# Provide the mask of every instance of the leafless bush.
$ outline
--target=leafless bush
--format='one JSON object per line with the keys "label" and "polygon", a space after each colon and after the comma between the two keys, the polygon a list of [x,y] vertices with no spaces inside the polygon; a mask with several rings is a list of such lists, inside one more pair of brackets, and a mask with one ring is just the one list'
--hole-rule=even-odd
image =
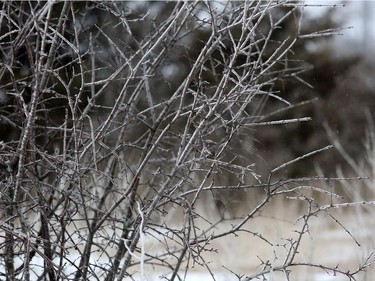
{"label": "leafless bush", "polygon": [[[154,270],[169,280],[183,279],[193,265],[202,266],[215,278],[206,256],[216,254],[210,243],[225,237],[245,233],[260,243],[285,251],[274,256],[280,263],[264,259],[256,272],[247,272],[248,276],[233,275],[242,280],[264,279],[279,271],[289,280],[290,272],[299,267],[317,267],[327,272],[344,275],[352,279],[368,265],[367,261],[354,271],[298,260],[302,238],[309,233],[309,222],[314,216],[329,214],[330,209],[357,203],[337,203],[335,197],[341,197],[329,191],[315,187],[313,183],[326,178],[284,178],[288,167],[303,159],[329,149],[329,145],[269,169],[265,178],[256,165],[262,154],[253,150],[253,132],[267,126],[278,126],[311,120],[308,116],[277,119],[279,113],[293,110],[309,101],[294,105],[273,89],[275,84],[291,78],[306,83],[298,76],[308,68],[294,58],[293,47],[303,40],[313,38],[317,34],[304,34],[300,29],[303,14],[297,4],[281,1],[257,1],[229,2],[224,4],[205,2],[140,3],[116,2],[3,2],[1,16],[1,82],[1,204],[1,274],[8,280],[121,280],[126,277],[144,280],[147,271]],[[288,201],[294,199],[303,202],[305,208],[294,236],[288,237],[282,245],[273,243],[265,233],[246,229],[250,222],[261,215],[278,198]],[[311,190],[333,200],[327,205],[322,205],[311,196]],[[234,221],[229,229],[217,228],[226,221]],[[286,25],[292,26],[292,32],[282,32]],[[274,104],[272,111],[266,110],[268,103]],[[318,36],[332,34],[330,30]]]}

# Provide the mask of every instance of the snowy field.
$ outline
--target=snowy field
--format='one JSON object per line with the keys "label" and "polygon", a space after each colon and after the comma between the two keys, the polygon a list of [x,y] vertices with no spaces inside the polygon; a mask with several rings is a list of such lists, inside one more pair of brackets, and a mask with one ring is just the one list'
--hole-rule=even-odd
{"label": "snowy field", "polygon": [[[250,222],[246,229],[256,230],[273,243],[274,248],[248,235],[229,236],[210,243],[210,247],[217,249],[217,253],[204,255],[207,263],[212,271],[213,276],[208,273],[206,269],[198,265],[190,268],[189,273],[185,276],[184,272],[180,272],[182,280],[190,281],[201,280],[234,281],[240,279],[231,272],[241,273],[243,280],[261,270],[260,261],[268,259],[274,263],[272,266],[276,267],[280,265],[285,254],[282,247],[277,247],[290,236],[293,231],[300,227],[287,218],[288,214],[293,218],[292,209],[285,207],[284,212],[280,212],[280,204],[266,216]],[[364,210],[358,210],[350,214],[334,214],[335,218],[339,219],[346,231],[326,218],[316,218],[310,225],[310,236],[306,236],[301,244],[298,261],[335,266],[336,264],[339,269],[356,270],[359,264],[364,262],[369,255],[375,251],[375,224],[373,218],[374,213],[373,209],[371,214]],[[290,280],[307,281],[347,281],[348,277],[330,272],[325,272],[321,269],[312,270],[311,268],[300,267],[290,272]],[[125,280],[155,281],[160,280],[169,280],[171,273],[139,263],[131,268],[132,278],[125,278]],[[61,267],[67,279],[72,279],[81,257],[76,251],[71,251],[67,256]],[[163,247],[148,234],[143,248],[146,253],[156,253],[164,251]],[[37,280],[36,276],[40,276],[43,269],[43,259],[36,254],[31,263],[35,273],[30,272],[30,280]],[[91,263],[97,269],[99,264],[104,270],[109,261],[103,254],[91,255]],[[278,281],[286,281],[284,272],[272,272],[266,276],[267,280]],[[369,268],[367,272],[360,273],[357,280],[366,281],[371,281],[375,273],[374,268]],[[217,228],[218,231],[230,227],[236,220],[229,220]],[[96,270],[95,275],[99,277],[103,276],[100,271]],[[55,265],[59,264],[59,260],[54,260]],[[22,281],[22,274],[18,276]],[[40,265],[40,272],[37,271]],[[70,264],[72,261],[75,265]]]}

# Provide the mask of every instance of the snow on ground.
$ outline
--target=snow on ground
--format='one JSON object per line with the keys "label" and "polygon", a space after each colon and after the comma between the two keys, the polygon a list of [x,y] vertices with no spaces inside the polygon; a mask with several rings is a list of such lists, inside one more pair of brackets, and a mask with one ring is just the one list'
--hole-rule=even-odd
{"label": "snow on ground", "polygon": [[[375,226],[372,215],[365,212],[357,214],[348,213],[340,214],[333,214],[362,246],[360,248],[351,236],[343,229],[325,217],[319,217],[311,221],[309,235],[305,236],[300,249],[298,260],[333,266],[338,264],[341,269],[355,270],[358,266],[362,262],[375,250],[375,234],[373,230]],[[240,233],[237,237],[232,236],[212,242],[209,246],[218,249],[218,254],[209,253],[205,258],[213,272],[215,279],[202,267],[196,265],[182,280],[190,281],[201,280],[234,281],[239,279],[231,271],[248,276],[260,271],[259,261],[268,259],[278,265],[284,259],[282,248],[272,247],[245,233]],[[247,228],[257,231],[274,244],[279,244],[283,241],[283,237],[291,237],[291,233],[299,226],[293,223],[294,219],[289,220],[287,206],[281,213],[280,206],[275,206],[275,213],[281,215],[277,218],[265,217],[252,220]],[[321,270],[312,270],[305,267],[294,268],[290,276],[290,280],[307,281],[347,281],[347,277],[325,272]],[[152,281],[167,280],[171,273],[155,268],[151,268],[146,266],[142,269],[138,264],[131,268],[134,279],[128,278],[124,280]],[[37,276],[42,273],[43,259],[37,255],[32,261],[34,273],[32,271],[30,280],[37,280]],[[146,241],[145,250],[155,252],[164,251],[152,238]],[[91,263],[105,265],[109,262],[102,254],[92,255]],[[72,278],[77,268],[64,261],[64,272],[68,278]],[[285,281],[285,275],[281,272],[274,272],[268,276],[268,281]],[[66,258],[78,265],[81,256],[76,252],[72,250]],[[359,275],[358,281],[373,281],[364,274]],[[218,231],[230,226],[236,221],[228,220]],[[371,269],[367,276],[374,274],[375,270]],[[272,259],[272,255],[277,255],[279,259]],[[96,271],[99,277],[102,272]],[[56,265],[60,262],[54,259]],[[180,272],[182,278],[185,272]],[[139,273],[143,271],[144,277]],[[4,272],[1,267],[0,272]]]}

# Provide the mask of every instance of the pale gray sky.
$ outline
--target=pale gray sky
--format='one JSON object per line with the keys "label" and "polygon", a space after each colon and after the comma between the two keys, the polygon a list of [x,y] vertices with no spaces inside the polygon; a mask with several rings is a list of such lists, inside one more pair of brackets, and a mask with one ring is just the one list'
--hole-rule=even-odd
{"label": "pale gray sky", "polygon": [[319,7],[307,8],[306,13],[311,16],[318,17],[327,9],[326,5],[340,4],[344,4],[344,6],[339,5],[335,16],[338,21],[344,21],[344,26],[352,28],[341,31],[343,32],[343,36],[337,36],[334,40],[334,47],[345,53],[366,53],[369,55],[374,54],[375,50],[375,1],[332,1],[312,0],[305,1],[306,4],[323,5]]}

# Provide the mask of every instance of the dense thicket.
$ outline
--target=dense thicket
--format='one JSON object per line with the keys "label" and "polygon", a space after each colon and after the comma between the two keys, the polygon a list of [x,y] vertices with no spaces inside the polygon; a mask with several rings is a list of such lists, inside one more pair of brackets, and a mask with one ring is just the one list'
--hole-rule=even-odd
{"label": "dense thicket", "polygon": [[[297,162],[331,148],[320,125],[325,120],[337,120],[329,104],[336,85],[314,65],[329,64],[330,53],[307,54],[306,47],[323,25],[310,30],[303,25],[302,5],[287,1],[199,2],[57,2],[10,1],[1,3],[1,90],[0,94],[1,244],[0,271],[6,280],[121,280],[126,276],[144,278],[145,270],[157,270],[172,280],[180,278],[196,263],[212,272],[204,254],[216,252],[208,245],[212,241],[242,231],[248,222],[261,214],[274,199],[292,196],[308,207],[301,226],[285,245],[274,245],[256,231],[244,231],[269,246],[286,248],[286,254],[279,266],[264,260],[258,271],[248,273],[244,280],[256,279],[280,271],[287,276],[296,263],[302,237],[308,232],[309,219],[336,206],[321,206],[312,199],[300,182],[314,181],[318,178],[293,178],[314,174],[311,163],[293,166]],[[353,272],[307,262],[306,266],[317,267],[353,278],[363,267]],[[228,219],[238,219],[229,231],[215,232],[215,226]],[[335,60],[332,69],[340,69],[343,76],[351,72]],[[321,111],[316,105],[316,96],[327,104],[327,111]],[[149,239],[154,243],[149,252],[144,250]],[[331,191],[323,191],[327,196],[336,197]],[[341,64],[349,67],[353,63],[348,60]],[[330,35],[333,31],[329,30],[318,36]],[[335,72],[325,65],[323,71]]]}

